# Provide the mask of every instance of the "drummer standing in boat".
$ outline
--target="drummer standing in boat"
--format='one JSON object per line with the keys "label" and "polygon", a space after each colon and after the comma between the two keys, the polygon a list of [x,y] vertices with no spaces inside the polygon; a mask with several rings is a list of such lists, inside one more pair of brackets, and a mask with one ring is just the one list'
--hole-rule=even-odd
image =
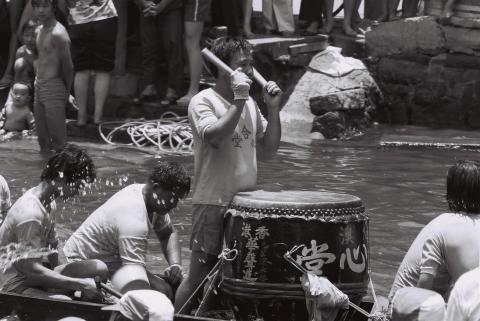
{"label": "drummer standing in boat", "polygon": [[259,146],[267,154],[273,154],[277,151],[281,136],[280,113],[282,92],[275,82],[270,81],[263,87],[263,97],[268,109],[268,123],[261,113],[256,103],[249,95],[253,68],[252,45],[243,39],[229,38],[221,38],[214,41],[211,51],[235,71],[230,74],[211,65],[211,70],[217,80],[214,87],[202,91],[191,99],[188,110],[189,120],[193,130],[195,176],[193,198],[192,232],[190,245],[192,252],[188,277],[180,285],[175,300],[176,312],[189,313],[192,308],[187,300],[208,273],[215,265],[222,250],[224,233],[224,215],[231,200],[237,192],[255,189],[257,174],[256,147]]}

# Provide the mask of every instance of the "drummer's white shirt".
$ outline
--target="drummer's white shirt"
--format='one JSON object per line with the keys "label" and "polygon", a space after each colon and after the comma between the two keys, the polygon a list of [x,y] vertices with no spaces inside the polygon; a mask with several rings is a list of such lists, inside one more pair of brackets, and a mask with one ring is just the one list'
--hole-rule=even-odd
{"label": "drummer's white shirt", "polygon": [[194,181],[193,204],[228,205],[235,194],[240,191],[255,189],[257,176],[256,143],[264,134],[267,126],[267,122],[260,112],[254,100],[250,97],[246,104],[238,123],[232,136],[227,138],[216,148],[204,141],[204,134],[207,129],[218,121],[230,108],[231,104],[211,88],[202,91],[192,98],[188,110],[189,120],[192,128],[194,143],[195,180]]}

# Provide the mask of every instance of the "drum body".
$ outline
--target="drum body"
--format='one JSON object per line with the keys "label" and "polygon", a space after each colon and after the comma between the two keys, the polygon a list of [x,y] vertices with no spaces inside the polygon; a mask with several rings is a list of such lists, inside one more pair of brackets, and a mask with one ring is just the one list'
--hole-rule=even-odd
{"label": "drum body", "polygon": [[271,192],[256,191],[236,194],[227,213],[225,234],[228,247],[238,249],[237,257],[224,268],[221,289],[229,298],[237,319],[246,320],[260,317],[266,320],[307,320],[305,304],[305,296],[299,280],[302,273],[284,258],[282,254],[296,246],[302,246],[290,256],[302,267],[316,275],[326,277],[354,301],[358,303],[367,292],[369,263],[368,246],[368,220],[360,199],[352,195],[321,192],[293,191]]}
{"label": "drum body", "polygon": [[[453,16],[455,17],[471,19],[480,19],[480,3],[476,0],[457,0],[454,5],[453,10]],[[441,14],[446,0],[425,0],[425,15],[440,16]]]}

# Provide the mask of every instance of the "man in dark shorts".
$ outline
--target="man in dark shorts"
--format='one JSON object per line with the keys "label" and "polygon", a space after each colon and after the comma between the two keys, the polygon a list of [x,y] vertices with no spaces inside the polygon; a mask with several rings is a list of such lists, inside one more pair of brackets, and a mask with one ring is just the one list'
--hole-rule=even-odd
{"label": "man in dark shorts", "polygon": [[79,110],[77,124],[81,126],[85,125],[87,121],[87,106],[88,90],[91,76],[95,73],[94,93],[95,99],[95,109],[93,122],[97,124],[101,122],[103,112],[103,108],[109,91],[110,81],[110,72],[114,69],[115,55],[115,49],[117,30],[117,10],[112,0],[68,0],[67,3],[69,30],[72,43],[72,47],[73,61],[75,73],[74,86],[75,94]]}
{"label": "man in dark shorts", "polygon": [[195,183],[193,196],[192,231],[190,246],[192,250],[189,273],[178,289],[175,300],[175,308],[178,313],[189,313],[192,307],[190,296],[215,265],[223,246],[223,220],[228,205],[237,192],[254,189],[256,185],[257,173],[256,154],[257,146],[268,154],[274,154],[278,148],[281,134],[281,128],[279,116],[281,97],[281,91],[274,81],[269,81],[263,89],[263,97],[268,109],[268,122],[263,117],[256,103],[249,95],[251,81],[253,57],[251,53],[252,47],[245,39],[229,38],[220,38],[212,44],[212,52],[235,71],[231,74],[212,68],[212,72],[216,77],[216,83],[214,87],[202,91],[192,98],[188,112],[194,140]]}

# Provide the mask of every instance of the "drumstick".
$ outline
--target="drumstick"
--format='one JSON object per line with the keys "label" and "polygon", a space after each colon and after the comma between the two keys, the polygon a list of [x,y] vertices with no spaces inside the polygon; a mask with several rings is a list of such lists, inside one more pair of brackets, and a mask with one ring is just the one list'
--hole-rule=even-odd
{"label": "drumstick", "polygon": [[[230,74],[233,73],[233,70],[213,53],[207,48],[204,48],[201,52],[204,57],[209,61],[214,64],[217,68],[221,69]],[[263,88],[267,85],[267,80],[253,67],[252,66],[253,72],[253,77],[257,82]]]}
{"label": "drumstick", "polygon": [[223,70],[229,74],[233,73],[234,71],[226,64],[221,60],[213,53],[207,48],[204,48],[201,52],[204,57],[218,68]]}

